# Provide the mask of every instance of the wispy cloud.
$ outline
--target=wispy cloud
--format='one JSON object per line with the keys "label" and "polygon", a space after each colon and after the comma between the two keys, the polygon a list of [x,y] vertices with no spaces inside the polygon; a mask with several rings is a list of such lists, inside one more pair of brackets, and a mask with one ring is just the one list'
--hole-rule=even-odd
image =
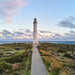
{"label": "wispy cloud", "polygon": [[52,33],[52,32],[44,30],[39,30],[40,33]]}
{"label": "wispy cloud", "polygon": [[26,33],[30,33],[32,32],[28,29],[26,29],[25,31]]}
{"label": "wispy cloud", "polygon": [[7,30],[4,30],[0,33],[3,34],[11,34],[11,32]]}
{"label": "wispy cloud", "polygon": [[71,30],[70,33],[75,33],[75,31]]}
{"label": "wispy cloud", "polygon": [[70,28],[75,28],[75,24],[74,21],[75,23],[75,18],[71,16],[70,18],[69,16],[69,18],[62,21],[60,21],[58,25],[62,27],[68,28],[72,29]]}
{"label": "wispy cloud", "polygon": [[1,19],[2,19],[8,23],[12,23],[12,16],[17,15],[15,14],[19,13],[19,9],[23,7],[23,6],[27,4],[28,3],[22,0],[0,0],[0,12],[1,16],[0,14]]}

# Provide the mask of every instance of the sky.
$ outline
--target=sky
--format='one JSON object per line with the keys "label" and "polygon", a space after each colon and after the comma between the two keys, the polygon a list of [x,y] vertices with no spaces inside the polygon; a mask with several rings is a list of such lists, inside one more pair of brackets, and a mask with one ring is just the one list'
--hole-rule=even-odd
{"label": "sky", "polygon": [[37,23],[38,29],[38,40],[45,41],[75,41],[75,0],[0,0],[0,40],[29,40],[29,41],[33,39],[33,21],[36,16],[37,20],[38,24]]}

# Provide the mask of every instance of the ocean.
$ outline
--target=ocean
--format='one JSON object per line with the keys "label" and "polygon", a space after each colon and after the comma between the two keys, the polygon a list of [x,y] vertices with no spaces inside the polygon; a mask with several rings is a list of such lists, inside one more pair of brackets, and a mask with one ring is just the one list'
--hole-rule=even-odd
{"label": "ocean", "polygon": [[75,44],[75,41],[51,41],[51,43],[63,44]]}
{"label": "ocean", "polygon": [[32,41],[0,41],[0,44],[5,44],[16,43],[32,43]]}
{"label": "ocean", "polygon": [[[75,42],[75,41],[38,41],[41,42],[46,42],[51,43],[64,44],[73,44],[74,46]],[[4,44],[15,43],[32,43],[32,41],[0,41],[0,44]]]}

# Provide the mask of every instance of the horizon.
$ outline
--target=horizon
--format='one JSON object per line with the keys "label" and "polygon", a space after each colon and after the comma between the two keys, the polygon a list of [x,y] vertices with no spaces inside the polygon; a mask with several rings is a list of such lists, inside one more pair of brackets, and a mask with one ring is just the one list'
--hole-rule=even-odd
{"label": "horizon", "polygon": [[[9,42],[33,42],[33,40],[27,40],[19,39],[15,40],[17,39],[13,40],[15,39],[10,40],[6,40],[2,39],[1,41],[0,39],[0,42],[6,42],[4,41]],[[49,40],[51,41],[47,40],[38,40],[38,42],[75,42],[75,41],[63,41],[61,40],[62,41],[56,40],[53,41]]]}
{"label": "horizon", "polygon": [[75,41],[75,13],[74,15],[75,11],[74,8],[75,4],[74,3],[75,1],[66,0],[65,2],[65,0],[61,1],[60,0],[56,1],[52,0],[53,1],[49,0],[45,1],[41,0],[42,1],[38,0],[39,1],[31,0],[4,0],[0,1],[0,20],[1,18],[0,23],[0,41],[3,40],[11,41],[11,40],[15,41],[20,40],[18,41],[24,40],[22,41],[26,40],[29,41],[33,40],[33,21],[36,16],[37,20],[38,24],[37,23],[38,29],[37,27],[38,31],[38,40],[43,41]]}

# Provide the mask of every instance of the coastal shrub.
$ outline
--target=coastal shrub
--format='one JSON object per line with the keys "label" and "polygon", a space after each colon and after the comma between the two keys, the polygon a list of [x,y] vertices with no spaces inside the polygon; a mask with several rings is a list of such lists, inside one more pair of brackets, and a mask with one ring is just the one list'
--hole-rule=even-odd
{"label": "coastal shrub", "polygon": [[55,69],[51,71],[51,75],[59,75],[59,69]]}
{"label": "coastal shrub", "polygon": [[15,63],[22,62],[23,61],[23,57],[22,59],[20,55],[15,55],[7,59],[5,59],[5,60],[10,63]]}
{"label": "coastal shrub", "polygon": [[26,51],[20,55],[22,58],[23,58],[27,57],[26,58],[31,54],[31,52],[27,50],[28,51]]}
{"label": "coastal shrub", "polygon": [[2,55],[4,54],[0,52],[0,55]]}
{"label": "coastal shrub", "polygon": [[67,67],[75,69],[75,65],[73,65],[63,64],[63,67]]}
{"label": "coastal shrub", "polygon": [[68,51],[64,50],[61,49],[56,51],[59,53],[66,53]]}
{"label": "coastal shrub", "polygon": [[59,61],[53,57],[44,56],[43,58],[46,63],[49,64],[50,64],[51,67],[55,69],[61,69],[62,67],[61,63],[59,63]]}
{"label": "coastal shrub", "polygon": [[11,75],[22,75],[20,73],[16,72],[15,72]]}
{"label": "coastal shrub", "polygon": [[32,44],[28,44],[24,45],[24,46],[26,50],[28,49],[31,49],[32,48]]}
{"label": "coastal shrub", "polygon": [[71,58],[73,57],[69,54],[64,54],[64,57]]}
{"label": "coastal shrub", "polygon": [[12,63],[16,63],[21,62],[26,59],[30,54],[31,56],[31,52],[30,51],[26,51],[20,55],[15,55],[9,58],[5,59],[7,62]]}
{"label": "coastal shrub", "polygon": [[43,61],[44,59],[45,63],[50,64],[50,60],[49,57],[45,56],[43,56]]}
{"label": "coastal shrub", "polygon": [[21,50],[21,48],[13,48],[16,50]]}
{"label": "coastal shrub", "polygon": [[0,73],[6,72],[5,71],[6,69],[10,69],[8,70],[12,69],[11,64],[10,66],[7,62],[3,61],[0,61]]}
{"label": "coastal shrub", "polygon": [[21,64],[19,63],[15,63],[13,64],[12,65],[12,69],[13,71],[19,68]]}
{"label": "coastal shrub", "polygon": [[66,69],[61,69],[59,73],[59,75],[71,75],[69,73],[64,70]]}
{"label": "coastal shrub", "polygon": [[0,58],[3,54],[4,53],[0,53]]}
{"label": "coastal shrub", "polygon": [[44,56],[51,56],[53,55],[49,52],[43,51],[45,50],[40,50],[41,54]]}

